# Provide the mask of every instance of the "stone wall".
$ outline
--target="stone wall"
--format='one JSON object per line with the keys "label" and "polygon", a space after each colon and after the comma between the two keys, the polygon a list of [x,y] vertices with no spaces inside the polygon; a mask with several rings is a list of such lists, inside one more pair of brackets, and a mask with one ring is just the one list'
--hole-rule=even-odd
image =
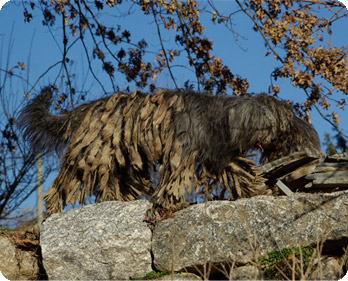
{"label": "stone wall", "polygon": [[[50,216],[43,224],[40,239],[43,267],[49,279],[127,280],[144,276],[151,271],[174,272],[183,272],[174,276],[176,280],[188,279],[195,280],[204,278],[255,279],[268,278],[267,268],[261,261],[265,261],[273,253],[285,248],[290,249],[301,246],[314,248],[311,272],[301,272],[309,279],[338,279],[342,277],[347,268],[348,256],[343,253],[348,244],[348,191],[326,194],[311,194],[297,193],[288,197],[257,196],[249,199],[241,199],[234,201],[215,201],[190,206],[163,220],[159,216],[153,232],[147,223],[152,205],[147,201],[121,202],[107,202],[96,204]],[[0,271],[9,279],[38,279],[40,271],[39,265],[41,258],[37,255],[38,264],[32,263],[26,272],[21,264],[19,268],[16,251],[20,249],[30,255],[27,260],[27,265],[34,256],[10,239],[0,235],[0,247],[5,250],[0,252]],[[161,275],[161,279],[168,280],[173,277]],[[299,257],[294,255],[291,261],[299,261]],[[321,255],[314,254],[318,245]],[[156,218],[156,210],[152,213]]]}

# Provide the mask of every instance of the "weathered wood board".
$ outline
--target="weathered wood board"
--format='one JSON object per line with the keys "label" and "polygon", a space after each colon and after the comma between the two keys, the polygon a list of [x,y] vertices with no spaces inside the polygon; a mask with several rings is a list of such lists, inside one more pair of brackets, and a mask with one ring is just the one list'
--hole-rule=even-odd
{"label": "weathered wood board", "polygon": [[277,178],[285,175],[306,164],[315,160],[319,160],[319,162],[324,160],[323,156],[320,152],[308,149],[302,151],[296,152],[285,157],[276,160],[266,164],[261,167],[261,175],[267,178],[272,178],[276,177]]}
{"label": "weathered wood board", "polygon": [[267,179],[266,184],[273,185],[280,181],[286,185],[292,191],[317,192],[321,190],[325,192],[344,189],[348,188],[348,153],[324,157],[324,155],[317,151],[306,149],[268,163],[261,167],[261,175]]}
{"label": "weathered wood board", "polygon": [[329,188],[344,187],[344,188],[348,187],[348,171],[337,171],[335,172],[330,172],[311,174],[307,175],[305,178],[312,181],[311,184],[308,184],[304,187],[309,188]]}

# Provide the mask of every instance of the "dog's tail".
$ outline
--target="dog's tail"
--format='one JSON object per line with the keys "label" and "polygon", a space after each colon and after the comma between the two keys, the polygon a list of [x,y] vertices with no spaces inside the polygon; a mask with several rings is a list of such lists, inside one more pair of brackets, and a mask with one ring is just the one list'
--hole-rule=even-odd
{"label": "dog's tail", "polygon": [[49,112],[49,108],[52,102],[53,90],[52,86],[49,86],[42,89],[40,94],[34,98],[22,109],[18,118],[17,122],[23,133],[24,140],[30,143],[36,152],[45,152],[53,150],[54,148],[58,151],[65,146],[67,140],[66,133],[66,128],[68,125],[69,113],[55,116]]}

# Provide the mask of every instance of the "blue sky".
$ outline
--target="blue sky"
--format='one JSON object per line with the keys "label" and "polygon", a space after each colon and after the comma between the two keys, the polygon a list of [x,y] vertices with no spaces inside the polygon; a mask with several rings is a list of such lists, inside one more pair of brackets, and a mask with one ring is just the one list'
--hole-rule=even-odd
{"label": "blue sky", "polygon": [[[61,59],[60,51],[58,46],[61,45],[61,38],[54,39],[54,34],[59,34],[54,29],[51,34],[47,28],[41,24],[41,17],[35,18],[31,24],[24,24],[23,11],[21,1],[11,1],[4,6],[0,12],[0,68],[5,69],[8,58],[10,66],[14,66],[19,62],[24,62],[28,70],[24,75],[32,85],[46,69]],[[232,72],[248,79],[251,92],[267,92],[270,81],[270,74],[277,65],[276,61],[269,57],[264,57],[266,51],[262,37],[251,29],[252,25],[250,21],[243,13],[235,15],[236,22],[235,29],[246,38],[239,38],[238,45],[230,32],[220,25],[207,24],[206,36],[214,40],[214,55],[220,56],[223,62],[230,67]],[[107,21],[118,23],[130,30],[133,38],[141,39],[146,38],[153,50],[158,50],[159,46],[156,40],[156,30],[151,17],[140,16],[139,12],[125,18],[119,17],[121,12],[114,9],[111,15],[110,10],[106,10]],[[100,97],[103,92],[93,80],[91,75],[86,71],[87,65],[83,58],[82,46],[77,44],[71,50],[69,57],[73,57],[74,62],[71,66],[72,71],[79,73],[74,86],[81,89],[93,92],[95,98]],[[344,18],[333,25],[333,44],[339,46],[348,46],[348,18]],[[281,87],[280,98],[298,101],[305,101],[304,93],[297,89],[293,88],[287,80],[280,80],[275,83]],[[313,124],[322,140],[325,133],[335,134],[328,123],[321,118],[317,112],[312,111],[311,115]],[[13,79],[12,86],[15,101],[19,106],[26,88],[23,82]],[[40,81],[35,89],[39,91],[40,87],[55,81],[59,67],[55,67]],[[347,110],[340,110],[335,108],[341,120],[340,127],[347,135],[348,131],[348,115]],[[221,11],[229,11],[235,7],[234,1],[215,1],[217,8]],[[158,87],[172,88],[173,84],[165,75],[161,75],[155,82]],[[174,72],[181,87],[188,76],[181,68],[174,68]],[[99,66],[97,73],[108,91],[112,91],[111,84]],[[119,76],[115,76],[120,88],[124,89],[130,85]],[[53,180],[55,175],[51,175],[44,183],[46,191]],[[35,205],[35,194],[24,204],[29,207]],[[169,39],[170,34],[164,33],[165,39]],[[165,40],[165,44],[170,47],[169,41]],[[202,0],[199,5],[205,5]],[[130,89],[135,89],[133,84]]]}

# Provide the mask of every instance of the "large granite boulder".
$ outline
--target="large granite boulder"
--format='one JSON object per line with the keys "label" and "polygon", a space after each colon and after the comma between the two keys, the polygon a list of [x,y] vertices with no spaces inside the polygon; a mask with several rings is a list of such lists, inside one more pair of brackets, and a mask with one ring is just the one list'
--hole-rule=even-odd
{"label": "large granite boulder", "polygon": [[43,224],[40,239],[44,267],[49,279],[60,280],[74,280],[78,279],[93,280],[108,280],[112,279],[127,280],[131,277],[140,277],[151,271],[151,241],[152,233],[143,220],[147,209],[151,208],[151,204],[147,201],[140,200],[131,202],[106,202],[88,206],[78,209],[70,210],[64,213],[51,215]]}
{"label": "large granite boulder", "polygon": [[242,265],[252,261],[266,253],[292,247],[315,245],[323,240],[332,242],[339,241],[339,243],[331,243],[332,247],[336,245],[340,247],[348,244],[348,191],[326,194],[309,194],[297,193],[290,197],[283,196],[278,198],[267,196],[258,196],[248,199],[240,199],[233,202],[223,201],[216,201],[195,205],[176,213],[174,218],[160,222],[154,230],[152,248],[155,266],[159,271],[181,270],[185,268],[195,267],[210,262],[214,264],[222,263]]}

